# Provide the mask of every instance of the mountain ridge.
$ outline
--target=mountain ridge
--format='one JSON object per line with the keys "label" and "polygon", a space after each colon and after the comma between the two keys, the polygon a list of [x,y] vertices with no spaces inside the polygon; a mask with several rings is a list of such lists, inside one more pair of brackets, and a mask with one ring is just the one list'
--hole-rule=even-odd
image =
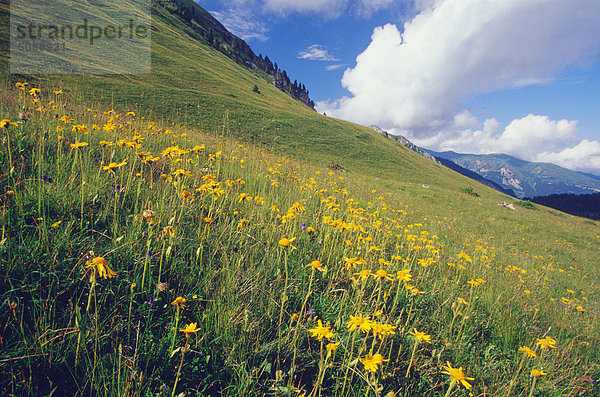
{"label": "mountain ridge", "polygon": [[588,194],[600,192],[600,177],[567,169],[551,163],[530,162],[505,154],[468,154],[449,151],[440,152],[424,149],[437,158],[443,158],[480,175],[508,189],[512,189],[518,198],[568,193],[577,194]]}

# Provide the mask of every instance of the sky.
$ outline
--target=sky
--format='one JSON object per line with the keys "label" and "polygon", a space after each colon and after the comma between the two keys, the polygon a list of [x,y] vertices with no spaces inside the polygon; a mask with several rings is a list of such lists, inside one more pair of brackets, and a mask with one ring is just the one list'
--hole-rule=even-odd
{"label": "sky", "polygon": [[600,22],[600,1],[594,0],[195,0],[231,31],[245,40],[257,54],[266,55],[293,79],[305,84],[319,112],[366,126],[376,125],[393,134],[404,135],[419,146],[439,151],[450,150],[462,153],[505,153],[528,161],[551,162],[567,168],[600,174]]}

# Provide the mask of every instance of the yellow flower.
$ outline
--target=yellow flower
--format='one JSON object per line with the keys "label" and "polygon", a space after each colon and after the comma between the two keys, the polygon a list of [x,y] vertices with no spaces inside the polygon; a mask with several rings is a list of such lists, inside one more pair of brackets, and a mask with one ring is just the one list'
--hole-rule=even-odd
{"label": "yellow flower", "polygon": [[288,239],[284,237],[285,238],[280,239],[278,243],[279,243],[280,246],[286,247],[291,246],[289,247],[296,248],[291,244],[295,239],[295,237],[291,239]]}
{"label": "yellow flower", "polygon": [[317,260],[315,260],[313,261],[307,265],[307,266],[311,267],[313,271],[317,270],[321,272],[324,272],[324,268],[322,266],[321,262]]}
{"label": "yellow flower", "polygon": [[374,372],[378,371],[377,370],[379,365],[383,364],[384,361],[389,361],[389,359],[383,359],[382,355],[378,353],[374,355],[373,355],[371,351],[364,359],[359,357],[359,361],[364,365],[365,369]]}
{"label": "yellow flower", "polygon": [[111,278],[117,274],[109,268],[105,258],[101,257],[96,257],[91,259],[86,266],[86,268],[95,268],[98,272],[99,276],[105,278]]}
{"label": "yellow flower", "polygon": [[203,218],[205,219],[204,220],[205,222],[210,224],[211,223],[215,220],[214,219],[208,216],[207,216]]}
{"label": "yellow flower", "polygon": [[110,170],[117,169],[127,164],[127,163],[125,160],[120,163],[112,162],[111,162],[106,166],[104,166],[101,168],[105,171]]}
{"label": "yellow flower", "polygon": [[357,273],[352,274],[354,275],[358,275],[361,277],[361,281],[363,281],[368,278],[371,274],[370,270],[364,269]]}
{"label": "yellow flower", "polygon": [[472,263],[472,260],[470,256],[465,253],[461,251],[461,252],[458,256],[458,258],[464,259],[466,261],[470,263]]}
{"label": "yellow flower", "polygon": [[535,379],[536,378],[543,375],[547,375],[548,374],[542,371],[543,370],[532,369],[531,372],[531,377],[532,375]]}
{"label": "yellow flower", "polygon": [[238,198],[238,202],[247,201],[249,201],[253,198],[246,193],[241,193]]}
{"label": "yellow flower", "polygon": [[336,350],[340,343],[341,342],[335,343],[331,342],[326,345],[327,353],[327,354],[326,358],[330,358],[332,354]]}
{"label": "yellow flower", "polygon": [[320,341],[324,337],[330,340],[334,335],[328,322],[326,326],[323,326],[322,321],[318,320],[318,326],[312,329],[309,329],[309,332],[311,332],[311,336],[316,338]]}
{"label": "yellow flower", "polygon": [[537,354],[527,346],[523,346],[519,348],[519,351],[523,351],[529,358],[533,358],[537,357]]}
{"label": "yellow flower", "polygon": [[192,196],[191,192],[190,192],[186,190],[184,190],[180,195],[180,197],[184,199],[188,199],[192,197]]}
{"label": "yellow flower", "polygon": [[380,280],[386,279],[391,281],[392,280],[393,280],[386,270],[382,269],[380,269],[376,271],[377,272],[371,274],[375,279]]}
{"label": "yellow flower", "polygon": [[363,332],[367,333],[372,329],[372,324],[368,317],[363,317],[361,313],[356,316],[350,315],[350,319],[347,323],[347,327],[350,333],[359,327]]}
{"label": "yellow flower", "polygon": [[16,122],[12,122],[8,119],[4,119],[0,120],[0,128],[7,128],[7,126],[18,126],[18,123]]}
{"label": "yellow flower", "polygon": [[171,304],[177,307],[177,309],[184,309],[185,307],[186,299],[180,296],[176,298]]}
{"label": "yellow flower", "polygon": [[42,91],[38,88],[32,88],[28,91],[29,95],[33,96],[36,95]]}
{"label": "yellow flower", "polygon": [[405,269],[401,271],[398,271],[396,276],[399,281],[402,282],[408,283],[409,282],[412,280],[412,276],[407,269]]}
{"label": "yellow flower", "polygon": [[188,338],[193,334],[201,330],[198,328],[197,327],[197,323],[189,323],[184,329],[180,329],[180,332],[182,332],[186,334],[184,335]]}
{"label": "yellow flower", "polygon": [[396,326],[394,326],[390,324],[378,323],[380,322],[373,321],[371,325],[373,334],[374,336],[378,336],[381,340],[383,340],[385,336],[396,334],[395,333]]}
{"label": "yellow flower", "polygon": [[413,328],[414,331],[409,331],[410,334],[414,336],[417,342],[423,342],[431,343],[431,336],[426,334],[422,332],[417,331],[416,328]]}
{"label": "yellow flower", "polygon": [[466,381],[470,380],[474,380],[474,378],[470,378],[465,375],[461,367],[457,368],[453,368],[451,364],[447,360],[447,365],[443,367],[444,371],[441,373],[449,375],[452,377],[452,381],[462,384],[466,389],[470,389],[472,386]]}
{"label": "yellow flower", "polygon": [[192,176],[191,173],[183,169],[178,169],[172,172],[172,174],[176,177],[183,175],[190,177]]}
{"label": "yellow flower", "polygon": [[70,146],[72,149],[76,149],[87,146],[89,144],[86,142],[76,142],[72,144],[70,144]]}
{"label": "yellow flower", "polygon": [[556,341],[552,338],[547,336],[543,339],[537,339],[536,346],[540,346],[542,348],[540,349],[552,348],[556,348]]}
{"label": "yellow flower", "polygon": [[51,228],[54,228],[59,226],[62,222],[63,221],[58,220],[60,221],[57,221],[51,224]]}

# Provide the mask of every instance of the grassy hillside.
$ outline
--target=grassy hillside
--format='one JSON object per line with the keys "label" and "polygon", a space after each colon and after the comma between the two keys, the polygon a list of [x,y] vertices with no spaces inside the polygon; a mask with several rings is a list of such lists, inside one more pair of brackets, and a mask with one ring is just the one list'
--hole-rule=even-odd
{"label": "grassy hillside", "polygon": [[[599,392],[600,300],[598,257],[600,237],[599,224],[540,207],[508,209],[497,204],[517,201],[437,165],[366,128],[320,115],[271,86],[265,77],[240,66],[195,39],[192,31],[166,9],[156,8],[153,23],[153,74],[146,76],[5,76],[0,93],[3,149],[0,153],[0,271],[1,331],[0,388],[5,395],[254,395],[527,395],[592,395]],[[348,171],[328,171],[330,161],[341,165]]]}

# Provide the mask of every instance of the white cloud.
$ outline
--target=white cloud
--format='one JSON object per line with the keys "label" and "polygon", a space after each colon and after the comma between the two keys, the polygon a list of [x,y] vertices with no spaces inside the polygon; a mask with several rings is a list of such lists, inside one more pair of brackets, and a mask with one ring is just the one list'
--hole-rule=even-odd
{"label": "white cloud", "polygon": [[341,83],[353,95],[342,100],[340,109],[329,109],[332,114],[365,124],[376,123],[419,131],[432,126],[451,123],[465,101],[482,93],[549,81],[566,66],[582,61],[600,45],[600,2],[593,0],[565,1],[559,0],[444,0],[437,2],[434,8],[426,9],[405,25],[403,35],[395,25],[390,24],[374,29],[371,44],[357,58],[355,67],[346,71]]}
{"label": "white cloud", "polygon": [[413,138],[416,144],[439,151],[450,150],[461,153],[487,154],[492,153],[505,153],[527,161],[542,162],[551,162],[570,169],[583,170],[600,174],[600,141],[580,140],[577,136],[577,121],[563,120],[552,120],[546,116],[530,114],[522,118],[514,120],[502,130],[498,121],[492,118],[485,120],[482,129],[474,130],[469,128],[461,130],[447,130],[425,138]]}
{"label": "white cloud", "polygon": [[361,14],[368,16],[382,9],[388,8],[399,1],[393,0],[361,0],[357,7],[357,11]]}
{"label": "white cloud", "polygon": [[600,176],[600,142],[596,141],[591,141],[584,139],[576,145],[565,149],[559,152],[541,153],[538,156],[539,161],[550,162],[560,165],[566,168],[592,172]]}
{"label": "white cloud", "polygon": [[[422,141],[435,140],[438,133],[447,134],[459,147],[459,139],[471,140],[477,120],[463,108],[465,102],[479,94],[551,82],[562,70],[571,65],[582,66],[593,59],[600,46],[600,3],[596,0],[419,0],[414,4],[421,12],[404,25],[402,34],[396,25],[388,24],[374,29],[370,44],[356,59],[356,65],[346,70],[341,83],[351,94],[327,103],[318,103],[318,111],[366,125],[375,124]],[[561,139],[551,139],[552,147],[548,149],[553,153],[566,146],[566,131],[573,131],[573,122],[565,121],[554,122],[531,115],[510,124],[502,134],[501,147],[495,146],[495,152],[504,147],[522,155],[528,154],[509,142],[519,142],[538,153],[548,144],[540,140],[550,138],[536,127],[553,123],[551,130],[557,132]],[[486,135],[485,126],[476,138]],[[569,135],[575,142],[576,137]]]}
{"label": "white cloud", "polygon": [[349,11],[368,16],[374,12],[404,3],[410,3],[410,0],[362,0],[358,1],[350,0],[229,0],[231,9],[236,9],[245,8],[251,10],[255,10],[259,9],[265,12],[274,13],[284,15],[293,13],[316,14],[326,18],[337,18]]}
{"label": "white cloud", "polygon": [[264,8],[270,11],[282,14],[286,14],[291,12],[308,13],[318,13],[326,17],[338,17],[342,14],[346,7],[348,0],[268,0],[262,0]]}
{"label": "white cloud", "polygon": [[298,53],[298,58],[303,59],[323,61],[339,61],[339,59],[329,53],[326,47],[322,45],[318,44],[312,44],[307,49],[303,50]]}
{"label": "white cloud", "polygon": [[344,67],[348,65],[345,64],[333,64],[325,67],[326,72],[327,71],[331,71],[339,69]]}
{"label": "white cloud", "polygon": [[242,8],[230,8],[223,11],[211,11],[209,12],[232,33],[244,40],[248,40],[255,39],[263,41],[267,40],[268,29],[265,24],[259,21],[248,9]]}

